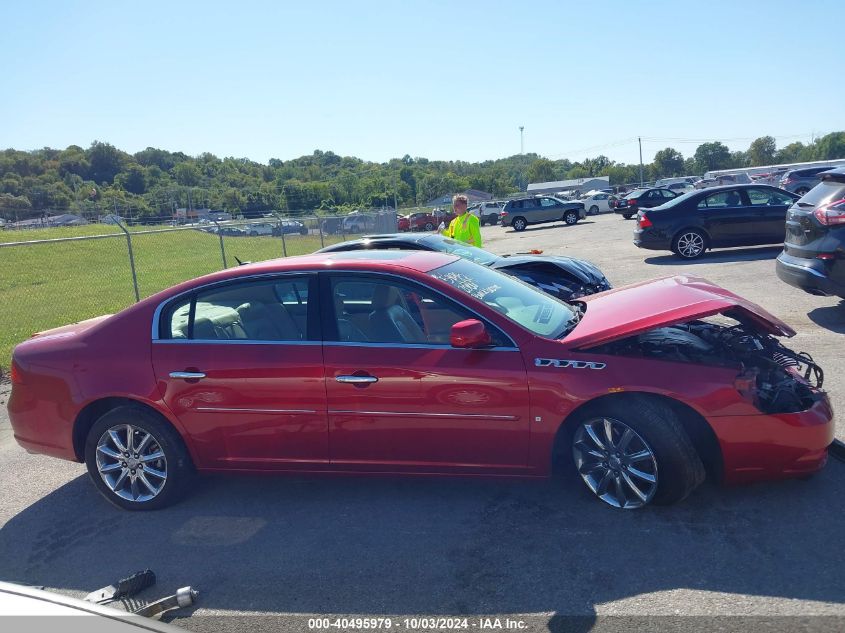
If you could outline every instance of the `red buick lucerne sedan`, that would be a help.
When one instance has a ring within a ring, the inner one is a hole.
[[[159,509],[189,490],[195,473],[222,472],[362,473],[548,476],[555,461],[570,465],[591,492],[606,503],[623,509],[681,501],[709,474],[728,483],[808,475],[823,467],[833,435],[832,409],[821,387],[823,373],[809,356],[789,350],[777,340],[795,332],[759,307],[698,277],[670,277],[614,289],[567,304],[492,269],[447,254],[409,251],[367,251],[310,255],[241,266],[189,281],[142,301],[119,313],[37,334],[14,349],[9,412],[17,441],[29,451],[86,463],[92,481],[111,502],[125,509]]]

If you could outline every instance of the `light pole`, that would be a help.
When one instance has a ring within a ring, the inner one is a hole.
[[[519,126],[520,136],[520,154],[524,154],[524,147],[523,136],[524,126]]]
[[[639,161],[640,163],[639,168],[640,182],[640,186],[644,185],[643,184],[643,169],[642,154],[642,150],[641,137],[638,137],[639,149]]]

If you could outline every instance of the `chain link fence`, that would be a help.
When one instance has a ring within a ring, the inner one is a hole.
[[[391,233],[397,230],[397,213],[390,211],[331,216],[290,217],[276,216],[244,221],[206,221],[174,227],[130,226],[118,222],[71,227],[0,232],[0,368],[8,368],[13,347],[36,332],[120,310],[137,301],[185,280],[246,262],[307,254],[331,244],[373,233]]]

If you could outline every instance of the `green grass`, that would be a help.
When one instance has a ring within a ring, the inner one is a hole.
[[[134,292],[125,236],[115,227],[92,225],[80,227],[0,232],[0,243],[72,237],[84,235],[116,235],[112,238],[31,244],[0,248],[0,367],[8,368],[13,347],[36,332],[123,309],[134,302]],[[134,235],[132,239],[140,296],[144,298],[180,282],[223,268],[219,238],[215,235],[195,230],[180,230],[163,233],[143,233]],[[282,240],[278,237],[223,237],[228,266],[236,266],[235,255],[243,261],[259,261],[283,256]],[[310,253],[321,247],[319,236],[286,235],[285,242],[288,256]],[[340,236],[324,236],[326,245],[340,241]]]

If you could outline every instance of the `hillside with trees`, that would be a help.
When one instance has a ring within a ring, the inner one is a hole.
[[[639,182],[639,165],[618,163],[603,155],[577,162],[548,159],[532,153],[476,163],[460,161],[435,161],[406,155],[381,164],[322,151],[290,160],[271,159],[267,165],[244,158],[221,158],[209,153],[194,156],[149,147],[132,155],[104,142],[96,141],[88,148],[72,145],[63,150],[47,148],[31,151],[8,149],[0,152],[0,217],[11,220],[40,216],[45,213],[73,212],[91,216],[114,212],[129,218],[169,218],[175,208],[213,208],[251,217],[273,209],[299,213],[320,210],[346,210],[357,207],[409,206],[419,206],[438,196],[472,188],[502,197],[524,190],[527,183],[608,175],[612,186]],[[668,176],[700,174],[710,170],[792,162],[845,158],[845,132],[834,132],[807,144],[795,142],[778,149],[774,137],[766,136],[754,140],[746,151],[732,151],[719,141],[700,144],[692,156],[686,157],[670,146],[657,152],[652,162],[644,166],[645,181]]]

